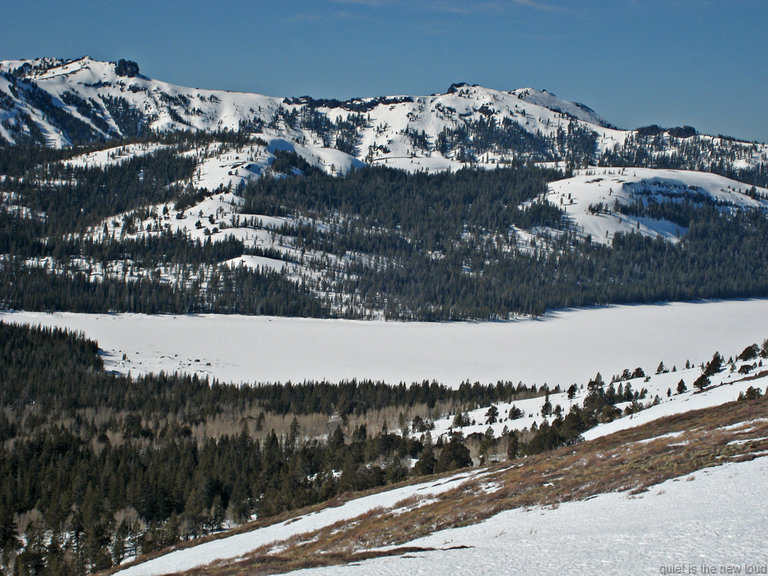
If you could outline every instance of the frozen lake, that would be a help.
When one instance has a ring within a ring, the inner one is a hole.
[[[0,321],[58,326],[81,332],[100,343],[107,368],[133,374],[162,371],[195,373],[233,382],[273,382],[367,378],[391,383],[433,380],[455,387],[464,380],[486,383],[504,380],[551,386],[585,382],[599,370],[606,379],[628,367],[654,371],[661,360],[668,367],[707,361],[717,349],[727,358],[753,342],[762,343],[768,336],[768,299],[607,307],[553,312],[540,319],[503,322],[417,323],[207,315],[194,316],[1,312]]]

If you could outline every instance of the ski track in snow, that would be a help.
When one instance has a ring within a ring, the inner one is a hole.
[[[599,370],[606,380],[625,369],[642,368],[651,375],[660,361],[680,369],[688,359],[695,364],[708,360],[716,350],[727,356],[738,354],[746,345],[768,338],[768,300],[745,300],[607,307],[553,312],[540,319],[501,322],[414,323],[207,315],[194,316],[0,312],[0,321],[66,327],[99,341],[107,369],[135,375],[159,371],[193,373],[227,382],[278,382],[312,380],[372,379],[392,383],[434,380],[455,388],[464,380],[492,383],[501,380],[567,388],[573,383],[586,383]]]
[[[760,458],[752,461],[701,470],[690,476],[667,481],[636,497],[624,493],[610,493],[585,501],[565,503],[556,508],[519,509],[502,513],[484,522],[466,527],[442,531],[403,545],[439,549],[365,561],[354,565],[302,570],[291,574],[307,576],[374,574],[381,575],[413,574],[443,576],[447,574],[563,574],[588,576],[626,574],[705,574],[704,567],[715,570],[709,574],[740,573],[765,574],[768,569],[768,552],[765,529],[768,524],[768,459]],[[458,546],[469,546],[463,549],[447,549]]]

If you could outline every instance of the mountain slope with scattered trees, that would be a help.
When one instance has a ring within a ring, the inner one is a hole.
[[[686,233],[674,243],[625,225],[609,241],[591,242],[569,216],[570,205],[557,204],[547,189],[565,174],[555,169],[517,163],[494,170],[465,169],[435,174],[411,173],[381,166],[365,167],[332,177],[294,153],[275,151],[268,172],[233,191],[223,187],[213,191],[193,186],[196,164],[191,155],[211,145],[237,147],[249,139],[234,133],[207,135],[188,133],[164,136],[157,151],[100,166],[79,167],[70,160],[76,151],[0,148],[0,161],[7,173],[0,186],[5,201],[0,215],[1,305],[6,308],[100,312],[192,313],[201,312],[430,320],[497,319],[522,314],[541,314],[548,309],[616,303],[768,296],[766,254],[762,247],[768,238],[763,189],[727,192],[743,204],[728,204],[695,191],[680,199],[659,194],[649,199],[636,184],[635,203],[616,204],[591,213],[629,222],[672,222]]]

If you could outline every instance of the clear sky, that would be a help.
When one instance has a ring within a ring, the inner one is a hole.
[[[665,126],[692,125],[703,132],[768,142],[768,0],[294,0],[146,1],[27,0],[6,2],[0,13],[0,59],[43,57],[77,58],[86,55],[105,60],[137,60],[144,75],[184,86],[256,92],[272,96],[346,97],[445,92],[451,83],[462,81],[502,90],[525,87],[544,88],[565,99],[582,102],[619,127],[632,128],[653,123]]]

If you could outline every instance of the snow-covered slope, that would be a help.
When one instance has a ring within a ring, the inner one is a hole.
[[[440,531],[406,544],[423,550],[352,565],[297,571],[303,576],[317,576],[335,574],[429,574],[552,573],[577,574],[658,573],[666,567],[697,564],[747,567],[764,566],[765,557],[762,553],[763,529],[768,500],[763,484],[768,470],[768,459],[762,458],[750,462],[729,464],[703,470],[691,476],[669,480],[638,496],[625,493],[604,494],[585,501],[569,502],[556,507],[540,507],[507,511],[478,524]],[[232,559],[256,548],[319,528],[339,518],[351,519],[367,511],[367,506],[389,509],[409,495],[425,498],[436,493],[434,483],[413,486],[350,502],[342,507],[303,517],[291,524],[285,523],[176,552],[118,572],[126,576],[147,576],[178,572],[219,560]],[[461,474],[443,481],[438,488],[453,489],[467,476]],[[706,533],[697,528],[701,524],[709,527]]]
[[[588,123],[609,128],[613,128],[610,124],[602,118],[592,109],[582,104],[564,100],[545,90],[538,90],[531,88],[523,88],[512,91],[512,93],[522,100],[551,110],[556,112],[560,112]]]
[[[64,162],[66,166],[81,168],[102,168],[119,164],[130,159],[150,154],[162,148],[162,146],[154,143],[144,143],[140,144],[129,144],[106,148],[76,156]]]
[[[637,404],[638,411],[597,425],[583,434],[584,439],[595,439],[618,431],[636,427],[663,417],[724,404],[735,401],[752,386],[762,391],[768,390],[768,368],[758,367],[758,361],[744,362],[736,361],[733,372],[729,367],[712,377],[712,385],[701,391],[694,389],[693,384],[702,372],[700,366],[634,378],[620,379],[602,388],[625,389],[629,386],[640,395]],[[455,426],[452,414],[434,421],[435,429],[431,432],[435,437],[448,436],[456,430],[467,436],[473,434],[484,434],[489,428],[493,430],[495,437],[500,437],[507,431],[522,431],[536,429],[545,421],[551,422],[555,416],[551,414],[544,416],[542,412],[546,399],[550,401],[552,409],[567,415],[572,406],[582,406],[589,392],[586,383],[581,383],[572,399],[566,392],[556,392],[551,394],[508,403],[499,403],[495,405],[499,415],[495,422],[489,424],[487,417],[489,406],[482,406],[465,413],[471,424],[461,427]],[[630,407],[632,402],[625,401],[615,404],[619,411]],[[522,410],[522,416],[510,417],[510,409]],[[686,390],[678,393],[677,384],[682,381]],[[739,367],[747,365],[752,366],[750,370],[738,371]]]
[[[351,500],[339,506],[325,508],[318,512],[248,532],[209,542],[186,550],[182,550],[165,555],[155,560],[128,568],[119,572],[122,576],[152,576],[185,571],[217,561],[235,559],[259,548],[340,523],[344,523],[380,508],[396,508],[404,502],[414,499],[423,499],[427,501],[435,496],[457,488],[469,478],[476,478],[482,475],[481,471],[459,473],[452,477],[411,485],[370,496]],[[406,507],[411,509],[417,505],[412,504]]]
[[[604,494],[585,501],[569,502],[556,506],[506,511],[478,524],[441,531],[405,544],[420,550],[343,566],[303,570],[293,573],[302,576],[321,576],[337,574],[348,576],[374,574],[385,576],[407,573],[440,576],[447,574],[566,574],[587,576],[625,574],[765,574],[768,560],[765,550],[765,526],[768,497],[764,488],[768,470],[768,459],[761,458],[750,462],[734,463],[703,470],[687,477],[669,480],[640,495],[621,493]]]
[[[282,566],[293,559],[303,566],[332,565],[298,572],[307,576],[323,574],[482,573],[530,572],[591,574],[644,573],[681,574],[680,566],[715,567],[714,573],[760,573],[767,559],[763,551],[766,510],[765,476],[768,472],[765,402],[761,399],[698,413],[598,441],[586,442],[551,453],[363,496],[315,510],[299,512],[294,518],[270,525],[248,527],[235,534],[179,550],[117,571],[125,576],[182,573],[195,568],[229,574],[241,573],[255,566]],[[327,555],[327,561],[312,562],[307,554]]]
[[[561,208],[583,237],[608,245],[618,232],[638,232],[674,242],[685,234],[689,219],[638,212],[652,203],[677,203],[688,200],[726,210],[767,209],[768,190],[705,173],[643,168],[589,168],[578,170],[578,166],[626,164],[625,159],[664,160],[664,165],[715,170],[751,182],[763,182],[768,158],[767,146],[701,135],[687,129],[619,131],[587,107],[532,88],[506,92],[468,84],[453,84],[446,92],[425,96],[397,96],[358,98],[345,101],[274,97],[176,86],[143,76],[132,61],[102,62],[86,57],[73,61],[50,59],[0,62],[0,143],[43,143],[53,146],[100,142],[83,150],[63,152],[64,164],[74,168],[105,167],[148,155],[184,157],[185,173],[174,183],[173,202],[168,194],[100,214],[100,221],[89,220],[78,232],[95,241],[128,239],[178,232],[194,240],[222,241],[231,237],[242,242],[246,256],[230,259],[229,265],[283,271],[286,278],[308,288],[327,302],[333,313],[380,316],[386,313],[378,303],[391,296],[347,288],[354,265],[393,264],[391,257],[363,251],[325,253],[319,241],[310,249],[295,230],[299,224],[313,227],[324,234],[356,214],[315,214],[299,205],[279,220],[260,213],[243,213],[241,191],[252,179],[304,170],[307,165],[280,153],[287,150],[328,174],[339,175],[366,164],[432,172],[472,167],[496,168],[521,160],[575,172],[575,177],[553,183],[543,198]],[[448,250],[467,246],[476,251],[482,242],[490,242],[505,253],[530,253],[552,248],[566,226],[562,221],[554,231],[544,227],[489,229],[454,240]],[[83,259],[75,264],[93,280],[150,276],[176,283],[184,271],[170,262],[148,271],[123,259],[99,261]],[[0,209],[31,215],[33,209],[11,193],[0,190]],[[73,263],[41,258],[27,263],[65,273]],[[184,129],[195,135],[163,134]],[[444,249],[428,255],[443,258]],[[143,169],[135,175],[143,183]]]
[[[0,91],[11,110],[3,110],[4,121],[19,122],[19,114],[27,114],[44,133],[48,144],[56,146],[66,145],[85,136],[95,140],[134,135],[144,129],[164,131],[193,129],[206,130],[237,129],[242,121],[255,116],[267,115],[279,107],[281,99],[252,94],[184,88],[148,78],[130,70],[122,72],[116,63],[97,61],[87,57],[73,61],[43,60],[3,62],[0,66]],[[14,140],[5,127],[2,134],[6,140]],[[67,122],[62,121],[62,113],[71,117]]]

